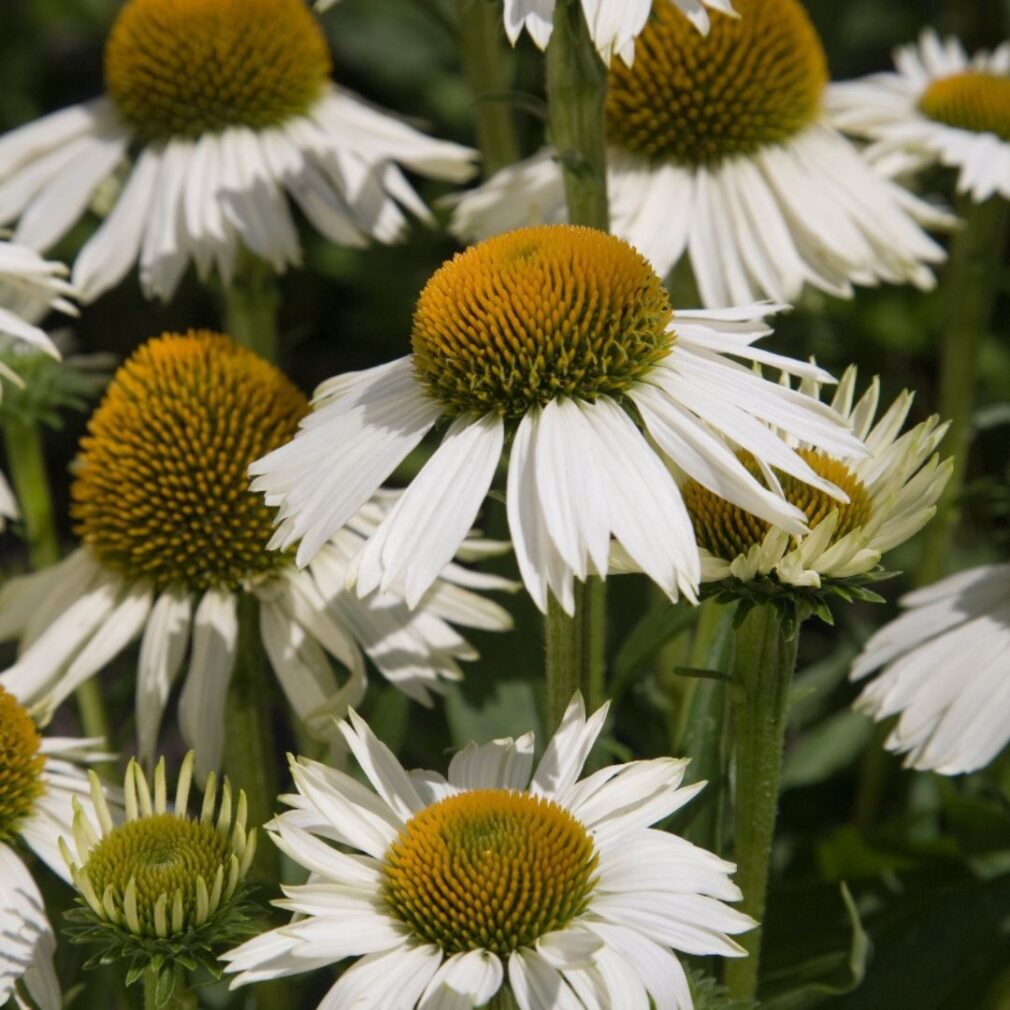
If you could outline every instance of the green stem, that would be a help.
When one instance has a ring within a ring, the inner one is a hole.
[[[739,909],[761,922],[764,915],[770,864],[776,822],[790,686],[795,667],[798,633],[790,640],[785,639],[778,613],[772,605],[754,606],[737,629],[732,702],[736,763],[734,810],[735,853],[737,869],[734,879],[744,894]],[[725,981],[732,996],[738,1000],[753,1000],[757,990],[762,932],[760,926],[739,938],[749,956],[726,962]]]
[[[278,790],[276,772],[273,763],[276,747],[270,716],[269,682],[259,631],[259,604],[255,597],[243,592],[239,598],[239,634],[236,661],[228,694],[225,723],[224,769],[233,787],[244,790],[248,801],[248,823],[259,828],[272,818]],[[277,849],[261,833],[250,876],[267,885],[276,885],[281,877]]]
[[[460,57],[463,71],[474,95],[477,139],[483,158],[484,172],[487,176],[519,160],[520,146],[511,108],[503,98],[512,88],[510,56],[504,45],[501,12],[496,0],[459,0],[460,22]]]
[[[705,780],[708,784],[699,799],[686,808],[687,819],[679,833],[695,844],[717,852],[721,850],[722,819],[727,767],[727,733],[728,709],[726,684],[718,679],[691,678],[688,682],[671,742],[670,754],[690,758],[689,782]],[[732,656],[732,622],[734,608],[709,599],[701,604],[689,661],[692,667],[729,673]]]
[[[227,334],[268,361],[276,363],[278,359],[278,312],[280,304],[280,292],[276,274],[270,265],[247,252],[242,252],[232,283],[222,289],[224,321]]]
[[[143,975],[144,1010],[195,1010],[198,1006],[197,998],[187,983],[185,971],[181,965],[175,964],[158,972],[148,968]],[[159,989],[159,976],[163,979],[162,984]]]
[[[552,595],[549,599],[546,621],[546,663],[548,720],[552,730],[557,727],[575,692],[581,691],[591,712],[602,703],[604,694],[605,641],[605,604],[604,585],[598,577],[590,577],[585,583],[576,581],[574,587],[575,604],[573,616],[567,615]]]
[[[552,731],[557,728],[576,691],[581,691],[589,672],[589,646],[592,633],[590,626],[590,610],[585,583],[577,581],[575,585],[575,611],[570,617],[552,595],[547,598],[546,635],[547,714],[548,728]]]
[[[604,119],[607,73],[589,34],[580,0],[558,0],[555,9],[553,33],[547,51],[547,86],[551,137],[564,175],[569,220],[572,224],[585,225],[603,230],[609,230],[609,219],[606,178],[606,153]]]
[[[998,196],[978,205],[966,196],[960,199],[958,209],[965,222],[954,241],[944,286],[945,319],[940,366],[940,416],[951,423],[945,442],[946,451],[953,454],[954,465],[951,477],[938,504],[937,514],[925,531],[918,583],[927,584],[946,574],[953,540],[958,524],[968,462],[979,362],[985,337],[992,320],[999,284],[1010,216],[1010,202]]]
[[[517,1004],[515,999],[507,982],[506,981],[486,1005],[486,1010],[517,1010]]]
[[[8,465],[22,515],[25,540],[32,568],[38,570],[54,564],[60,559],[60,548],[50,486],[46,469],[42,430],[39,424],[11,419],[4,424],[3,431]]]
[[[3,425],[3,433],[8,464],[23,519],[26,543],[32,568],[37,571],[56,563],[60,560],[59,538],[52,501],[52,493],[47,474],[42,429],[39,424],[10,420]],[[101,738],[111,747],[110,727],[99,685],[94,679],[89,679],[75,691],[83,734],[90,738]],[[104,764],[96,769],[104,776],[115,776],[114,767]]]

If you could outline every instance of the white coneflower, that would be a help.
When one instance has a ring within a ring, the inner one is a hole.
[[[887,749],[906,755],[907,766],[952,775],[973,771],[989,764],[1010,740],[1010,564],[974,567],[907,595],[900,602],[907,611],[872,635],[852,667],[851,678],[857,680],[879,671],[865,687],[854,706],[879,721],[898,715],[897,722],[886,743]]]
[[[58,837],[71,831],[75,798],[90,807],[88,778],[81,765],[101,757],[94,749],[95,741],[42,736],[28,712],[15,696],[0,686],[0,936],[0,1006],[13,997],[22,1007],[25,994],[43,1010],[60,1010],[62,999],[52,960],[55,943],[54,932],[46,916],[42,896],[18,849],[24,845],[65,880],[71,879],[57,846]]]
[[[256,828],[247,829],[247,801],[241,789],[234,798],[227,778],[223,779],[219,795],[215,776],[211,774],[204,785],[199,816],[191,816],[188,810],[195,760],[191,751],[184,759],[171,805],[164,759],[159,761],[150,784],[136,760],[131,760],[124,779],[125,819],[119,824],[113,819],[97,776],[91,773],[92,811],[76,803],[72,831],[59,838],[60,851],[80,897],[80,908],[70,916],[75,924],[70,931],[75,941],[99,944],[101,951],[92,962],[124,957],[133,963],[127,977],[130,982],[143,970],[176,972],[181,964],[193,969],[198,963],[217,974],[216,951],[251,932],[243,902],[243,882],[256,850]]]
[[[80,219],[97,188],[129,160],[130,174],[108,217],[78,255],[72,279],[85,298],[92,299],[119,282],[139,259],[141,283],[148,295],[169,298],[190,260],[205,277],[215,265],[226,283],[231,279],[238,251],[243,245],[280,271],[300,261],[300,246],[288,196],[323,235],[342,246],[394,241],[407,226],[402,207],[425,219],[429,214],[398,166],[432,177],[461,181],[472,175],[475,151],[428,137],[330,82],[331,59],[323,32],[303,0],[127,0],[110,32],[105,51],[106,96],[46,116],[0,137],[0,223],[18,219],[17,240],[38,249],[48,249]]]
[[[819,450],[805,439],[789,438],[790,443],[816,473],[845,492],[848,500],[842,504],[786,474],[775,475],[787,500],[804,512],[811,532],[797,536],[724,501],[693,480],[681,487],[702,551],[703,578],[709,582],[733,577],[745,582],[770,574],[786,585],[820,587],[822,579],[843,579],[868,573],[876,567],[884,553],[911,538],[935,513],[935,504],[950,475],[951,459],[941,462],[935,452],[948,427],[933,416],[902,434],[901,430],[913,400],[906,390],[877,421],[879,381],[876,377],[860,400],[853,403],[857,375],[854,367],[847,370],[834,395],[832,406],[849,421],[870,452],[864,459],[843,459]],[[747,457],[743,463],[758,473],[758,465]]]
[[[838,296],[851,296],[853,283],[910,282],[927,289],[935,282],[928,265],[944,259],[943,249],[921,230],[920,224],[948,225],[953,221],[872,169],[856,148],[831,125],[824,102],[829,73],[820,40],[799,0],[740,0],[738,18],[716,18],[706,39],[697,38],[669,0],[656,0],[650,22],[638,38],[634,65],[611,64],[606,111],[611,229],[645,254],[663,276],[687,255],[704,304],[715,307],[747,303],[762,297],[793,303],[807,284]],[[550,149],[505,170],[458,200],[453,230],[468,242],[532,222],[565,220],[563,177]]]
[[[871,75],[862,79],[834,84],[829,88],[828,109],[835,124],[842,130],[872,141],[865,154],[890,176],[915,171],[937,163],[959,170],[957,189],[980,203],[997,194],[1010,200],[1010,42],[1005,42],[992,52],[980,51],[970,58],[960,42],[951,36],[942,41],[932,29],[923,31],[918,45],[902,46],[895,54],[895,71]]]
[[[687,761],[667,758],[611,766],[579,781],[581,769],[604,723],[606,707],[586,718],[581,699],[575,699],[534,773],[532,735],[468,746],[451,761],[447,779],[431,771],[407,771],[356,715],[341,728],[374,793],[344,773],[303,758],[291,761],[297,795],[285,798],[295,809],[279,815],[269,828],[276,845],[313,874],[310,884],[285,888],[286,899],[277,904],[297,914],[291,924],[261,935],[223,956],[240,984],[291,975],[356,957],[320,1005],[371,1010],[390,1006],[464,1009],[484,1006],[506,984],[522,1010],[555,1010],[559,1007],[616,1010],[654,1005],[661,1010],[689,1010],[692,998],[677,954],[740,956],[741,948],[730,936],[751,929],[754,921],[723,903],[741,897],[729,875],[734,866],[672,834],[649,827],[686,804],[702,786],[681,787]]]
[[[14,366],[19,342],[59,359],[59,352],[48,336],[36,323],[47,311],[54,310],[76,315],[76,310],[69,298],[75,293],[65,278],[68,270],[62,264],[44,259],[33,250],[0,238],[0,396],[2,396],[2,383],[5,379],[19,385],[23,382]],[[0,471],[0,531],[4,528],[5,520],[18,518],[19,512],[14,494]]]
[[[218,765],[223,745],[223,709],[238,645],[238,607],[243,596],[257,600],[262,643],[295,714],[322,740],[333,735],[333,720],[364,695],[366,653],[383,675],[416,700],[428,703],[442,680],[461,677],[457,661],[477,654],[448,622],[498,630],[511,626],[507,612],[467,588],[508,588],[507,581],[452,568],[414,613],[396,596],[376,594],[363,601],[345,589],[347,563],[367,534],[395,505],[395,498],[381,494],[348,520],[307,571],[298,570],[290,557],[266,549],[273,527],[273,514],[248,487],[247,466],[254,459],[291,438],[309,407],[301,393],[273,366],[221,334],[196,332],[161,337],[143,344],[117,372],[84,437],[72,487],[72,514],[82,546],[57,566],[10,581],[0,592],[0,640],[20,636],[21,654],[0,680],[21,697],[54,707],[137,637],[141,637],[136,702],[140,754],[152,758],[162,715],[174,681],[189,651],[189,670],[180,700],[180,725],[184,738],[196,751],[201,774]],[[348,669],[349,677],[340,684],[327,653]]]
[[[429,281],[415,308],[411,355],[380,367],[335,379],[319,388],[316,411],[306,418],[296,439],[252,466],[269,504],[281,506],[275,545],[285,548],[300,540],[298,562],[306,565],[440,419],[450,421],[441,444],[354,561],[359,592],[396,589],[412,604],[421,599],[461,544],[489,489],[509,435],[511,442],[506,494],[509,526],[523,579],[538,607],[546,609],[548,589],[568,611],[573,607],[573,579],[607,571],[611,539],[616,539],[664,591],[693,597],[701,571],[687,511],[666,463],[676,464],[713,490],[798,534],[806,529],[801,512],[759,483],[714,434],[830,494],[838,493],[760,420],[842,455],[866,451],[835,412],[815,399],[759,378],[731,358],[773,362],[790,373],[831,381],[822,370],[751,346],[769,331],[765,320],[777,307],[764,304],[722,311],[674,313],[661,282],[643,256],[619,239],[596,230],[562,225],[517,230],[472,248],[444,265]]]

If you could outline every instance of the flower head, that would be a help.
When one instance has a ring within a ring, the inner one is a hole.
[[[705,580],[737,579],[745,583],[771,575],[785,585],[820,587],[822,580],[842,580],[872,572],[884,553],[911,538],[935,513],[935,504],[950,475],[951,459],[941,462],[935,451],[948,427],[934,415],[901,435],[901,430],[913,402],[910,393],[901,394],[879,420],[875,418],[879,397],[879,380],[875,378],[859,402],[852,402],[857,375],[854,367],[847,370],[833,398],[833,406],[848,419],[871,453],[863,459],[841,459],[797,441],[795,450],[817,474],[845,492],[846,500],[838,501],[784,473],[773,476],[788,501],[803,511],[811,532],[794,536],[719,498],[692,480],[682,489],[703,554],[703,571]],[[756,472],[754,461],[746,457],[743,462]]]
[[[223,780],[219,802],[214,774],[207,779],[199,817],[189,816],[188,803],[195,757],[190,751],[181,767],[173,805],[169,807],[164,758],[158,764],[151,784],[136,761],[131,759],[124,781],[126,819],[117,825],[105,803],[97,776],[91,775],[94,821],[78,803],[73,824],[74,851],[62,837],[60,847],[81,901],[74,938],[102,943],[102,958],[127,957],[144,968],[147,963],[182,958],[199,960],[214,969],[213,950],[247,933],[245,912],[242,906],[242,883],[255,852],[256,830],[246,828],[246,796],[241,790],[234,799],[228,779]]]
[[[45,332],[35,323],[51,309],[75,315],[77,310],[69,299],[75,292],[64,278],[68,270],[61,264],[46,260],[37,253],[21,245],[0,239],[0,399],[3,394],[3,380],[9,380],[17,386],[23,385],[19,364],[25,345],[32,351],[59,358],[59,351]],[[0,472],[0,532],[4,528],[5,520],[18,518],[19,512],[15,498],[4,476]]]
[[[308,112],[324,91],[332,66],[325,35],[302,0],[137,0],[128,0],[110,32],[105,49],[105,80],[107,92],[123,119],[144,139],[153,140],[221,132],[230,127],[269,129]]]
[[[974,567],[907,595],[900,601],[906,612],[876,632],[866,643],[849,674],[853,680],[864,680],[875,671],[854,705],[878,721],[899,716],[886,742],[887,749],[905,755],[906,766],[951,775],[973,771],[989,764],[1010,740],[1008,657],[1010,653],[1010,564]]]
[[[0,137],[0,223],[18,220],[17,240],[39,250],[51,247],[78,221],[97,189],[131,159],[130,175],[106,220],[81,251],[74,266],[73,281],[88,301],[118,283],[139,260],[141,284],[149,296],[170,297],[190,261],[205,278],[215,266],[226,284],[231,282],[242,246],[280,271],[301,261],[299,237],[287,196],[325,237],[346,247],[397,240],[408,224],[401,207],[425,219],[429,214],[398,166],[439,178],[462,180],[472,174],[473,150],[431,139],[337,87],[330,81],[331,61],[324,34],[304,0],[126,0],[108,37],[104,61],[106,96],[57,112]]]
[[[545,610],[549,590],[566,609],[572,607],[573,579],[607,571],[611,540],[615,538],[665,592],[693,596],[700,572],[696,547],[682,499],[665,464],[675,462],[708,487],[799,533],[806,529],[801,512],[767,489],[711,433],[721,430],[733,444],[834,495],[841,494],[756,420],[764,419],[844,455],[864,452],[837,414],[806,395],[766,382],[727,357],[774,362],[792,374],[831,381],[824,371],[750,346],[769,331],[763,319],[778,307],[755,305],[719,312],[674,312],[659,279],[643,256],[618,238],[590,229],[560,225],[519,229],[461,253],[437,271],[423,291],[415,309],[412,356],[321,385],[315,407],[293,442],[256,462],[256,487],[281,511],[275,546],[287,548],[299,540],[298,562],[309,563],[329,537],[442,417],[452,420],[440,446],[353,562],[358,591],[402,591],[409,604],[421,599],[460,544],[491,484],[508,435],[512,440],[506,494],[510,531],[524,581],[538,606]],[[338,458],[332,447],[354,444],[361,448]]]
[[[285,558],[265,551],[272,527],[272,513],[248,490],[247,463],[292,437],[309,406],[303,395],[278,369],[222,334],[193,330],[187,335],[167,335],[145,342],[120,368],[82,438],[71,495],[76,534],[103,566],[132,580],[147,580],[158,590],[175,584],[196,592],[214,587],[234,589],[276,573]]]
[[[602,1008],[647,1004],[649,998],[670,1010],[687,1010],[691,1004],[686,976],[674,952],[739,956],[743,950],[729,937],[753,927],[751,919],[724,904],[741,896],[728,877],[733,866],[673,835],[649,827],[687,803],[702,786],[681,787],[686,761],[665,758],[610,767],[579,781],[582,766],[604,723],[605,707],[587,719],[580,698],[574,700],[534,773],[532,735],[468,746],[452,760],[447,778],[428,771],[407,772],[354,713],[341,729],[375,793],[341,772],[302,758],[291,761],[297,794],[286,799],[295,808],[276,817],[270,835],[282,850],[314,873],[310,884],[287,888],[279,905],[297,914],[292,923],[252,940],[223,956],[240,984],[297,973],[357,956],[331,991],[327,1003],[380,1007],[393,991],[404,1008],[447,1002],[462,1009],[484,1005],[507,983],[523,1010],[548,1010],[561,1002]]]
[[[871,75],[864,78],[831,86],[828,107],[837,127],[872,142],[866,153],[887,175],[917,171],[935,163],[958,169],[957,188],[979,203],[996,194],[1010,200],[1010,41],[991,52],[981,51],[970,58],[961,43],[952,36],[942,41],[932,29],[923,30],[919,43],[900,48],[895,55],[895,71]]]
[[[14,996],[21,1006],[26,995],[44,1010],[60,1010],[60,993],[52,962],[55,945],[54,932],[46,916],[42,895],[18,849],[23,844],[64,879],[70,879],[57,847],[58,835],[70,832],[75,799],[90,808],[88,779],[81,765],[102,757],[93,741],[43,736],[28,709],[12,694],[0,686],[0,931],[4,937],[0,949],[0,1005]]]
[[[791,303],[807,284],[839,296],[851,296],[853,283],[910,282],[926,288],[934,283],[928,264],[943,260],[943,251],[918,225],[948,225],[953,221],[872,170],[856,149],[827,122],[824,101],[828,78],[826,57],[816,30],[799,0],[739,0],[737,18],[716,17],[707,36],[699,38],[671,3],[662,0],[637,39],[634,64],[611,63],[606,104],[611,229],[645,254],[660,275],[665,275],[687,254],[704,303],[714,307],[748,303],[762,297]],[[562,176],[553,150],[547,149],[526,162],[504,169],[478,189],[455,199],[454,231],[469,241],[539,220],[560,222],[566,215]]]
[[[0,635],[22,635],[26,646],[15,665],[0,675],[0,682],[32,701],[53,707],[137,637],[141,637],[136,704],[141,757],[153,758],[160,722],[174,682],[189,650],[189,672],[180,700],[181,732],[196,751],[201,775],[218,766],[223,742],[223,708],[237,649],[240,601],[251,600],[266,651],[297,715],[323,740],[335,740],[332,718],[360,699],[365,687],[365,654],[402,690],[426,704],[441,681],[461,677],[457,660],[474,658],[475,652],[448,622],[498,630],[511,625],[506,611],[467,588],[512,588],[508,581],[451,568],[415,614],[399,598],[383,594],[361,601],[345,588],[348,559],[394,504],[387,494],[365,503],[325,548],[309,571],[298,571],[289,555],[267,549],[273,533],[273,511],[247,487],[249,463],[292,437],[309,406],[300,392],[272,365],[222,334],[194,331],[187,334],[167,334],[143,344],[117,371],[83,438],[71,490],[73,519],[82,547],[58,566],[11,582],[0,592]],[[326,654],[347,668],[349,676],[340,684]],[[477,540],[467,546],[486,550],[503,547]]]

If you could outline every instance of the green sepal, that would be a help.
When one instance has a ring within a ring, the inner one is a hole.
[[[752,608],[759,606],[771,606],[776,610],[786,639],[791,641],[802,623],[810,617],[816,617],[830,626],[834,624],[834,617],[829,605],[831,601],[883,603],[885,598],[868,587],[878,582],[893,578],[901,573],[888,571],[879,566],[869,572],[842,578],[823,576],[819,587],[793,585],[781,582],[775,575],[760,576],[746,581],[732,577],[702,586],[700,598],[712,598],[723,604],[738,603],[733,626],[738,628]]]
[[[160,937],[139,936],[96,915],[83,899],[77,898],[77,905],[65,913],[65,934],[73,943],[97,945],[99,949],[83,964],[87,971],[124,960],[128,962],[125,976],[127,985],[132,985],[149,970],[159,974],[169,973],[177,964],[191,973],[203,969],[214,979],[221,978],[222,970],[217,960],[217,952],[235,945],[258,931],[257,918],[261,908],[249,898],[251,886],[241,882],[232,898],[221,906],[205,923],[178,936]]]
[[[86,412],[105,388],[118,361],[116,355],[106,354],[71,355],[60,362],[43,353],[0,354],[0,360],[14,371],[25,384],[20,388],[12,382],[5,382],[0,403],[0,424],[15,423],[26,425],[42,424],[57,429],[62,427],[61,413],[66,410]]]

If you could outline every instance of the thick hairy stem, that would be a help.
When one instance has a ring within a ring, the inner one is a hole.
[[[247,252],[243,252],[231,284],[223,288],[223,310],[226,332],[237,341],[269,361],[277,363],[279,354],[278,335],[278,312],[280,304],[280,293],[277,277],[270,265]]]
[[[1010,202],[998,196],[978,205],[968,197],[962,197],[958,207],[966,223],[955,238],[944,284],[945,323],[941,346],[939,409],[941,418],[951,421],[945,441],[945,450],[953,454],[954,466],[950,479],[938,504],[937,514],[925,531],[918,583],[928,584],[947,573],[953,537],[957,530],[968,460],[980,356],[986,332],[992,321],[999,284],[1010,216]]]
[[[580,0],[558,0],[555,9],[553,33],[547,51],[547,85],[551,139],[557,151],[564,177],[569,220],[573,224],[584,225],[604,230],[609,230],[604,119],[607,73],[589,34]]]
[[[500,5],[496,0],[459,0],[460,20],[460,56],[463,72],[474,94],[477,141],[483,158],[484,175],[488,176],[519,160],[520,148],[511,106],[504,98],[512,87],[511,54],[507,49],[503,33]]]
[[[266,661],[259,635],[259,603],[253,596],[243,593],[239,603],[239,638],[236,662],[228,695],[225,723],[224,767],[233,787],[245,790],[247,799],[249,824],[258,828],[272,817],[278,789],[276,771],[273,760],[277,750],[271,723]],[[279,880],[279,857],[276,849],[261,833],[251,874],[262,883],[275,886]]]
[[[581,690],[590,711],[602,704],[604,692],[605,600],[604,585],[600,579],[592,576],[586,583],[575,582],[575,613],[569,617],[552,596],[549,601],[546,623],[546,657],[548,720],[552,729],[558,725],[574,693]]]
[[[735,879],[744,896],[738,908],[760,922],[764,916],[769,873],[777,813],[789,695],[795,665],[798,634],[786,641],[776,609],[769,605],[753,607],[736,631],[732,709],[735,749],[734,829],[736,870]],[[726,962],[725,980],[732,997],[743,1000],[753,999],[757,991],[762,933],[760,926],[739,938],[749,956]]]

